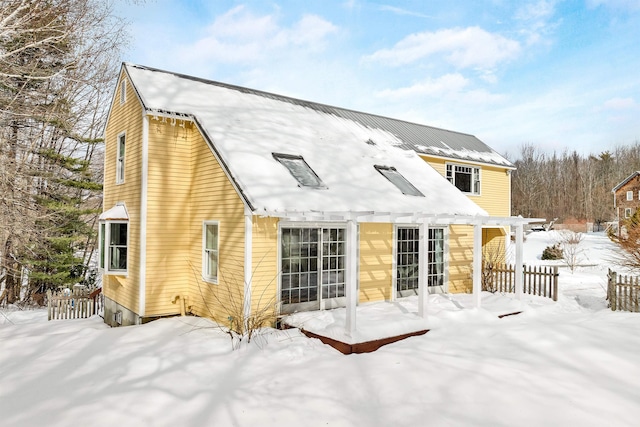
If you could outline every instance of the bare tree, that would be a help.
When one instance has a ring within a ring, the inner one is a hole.
[[[88,0],[0,0],[0,169],[4,172],[0,178],[0,283],[4,289],[0,301],[12,303],[20,299],[20,284],[24,273],[39,286],[63,284],[80,280],[85,271],[86,257],[90,256],[93,239],[92,221],[99,207],[101,186],[92,164],[95,153],[101,149],[101,136],[112,85],[117,73],[119,53],[126,40],[123,22],[113,16],[112,1]]]

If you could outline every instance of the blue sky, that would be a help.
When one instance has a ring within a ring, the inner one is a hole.
[[[118,12],[131,22],[132,44],[122,60],[309,100],[474,134],[500,152],[515,158],[524,142],[534,144],[544,151],[576,150],[585,156],[640,141],[640,0],[545,0],[523,1],[491,0],[463,1],[266,0],[258,1],[213,0],[209,1],[148,0],[141,5],[123,4]]]

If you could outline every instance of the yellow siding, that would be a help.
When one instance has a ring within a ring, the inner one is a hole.
[[[393,276],[393,224],[362,223],[360,226],[360,289],[359,298],[360,302],[390,300],[392,296]]]
[[[485,210],[492,216],[510,216],[510,175],[505,168],[455,160],[448,160],[426,156],[421,157],[443,176],[446,176],[446,163],[467,164],[481,168],[481,195],[468,195],[469,199]],[[473,233],[473,226],[450,226],[449,243],[449,292],[472,292]],[[507,228],[483,229],[483,246],[490,242],[490,246],[483,250],[490,251],[497,247],[497,242],[502,241],[502,248],[504,252],[504,237],[507,232]],[[502,235],[502,239],[495,238]]]
[[[278,274],[279,270],[278,265],[278,218],[262,218],[253,216],[252,239],[252,296],[251,300],[252,304],[252,313],[267,314],[275,312],[276,304],[278,300],[277,289],[278,291]]]
[[[123,306],[135,313],[139,313],[139,283],[140,261],[140,213],[142,118],[142,108],[130,84],[126,83],[126,102],[120,105],[120,83],[111,108],[110,119],[105,130],[105,167],[103,199],[103,206],[105,210],[109,209],[119,202],[125,202],[130,217],[129,226],[129,243],[127,257],[128,276],[103,276],[103,291],[106,297],[116,301]],[[125,176],[124,183],[116,185],[116,155],[118,134],[126,131],[125,164]]]
[[[158,316],[180,313],[180,305],[173,303],[175,296],[188,297],[188,290],[187,286],[189,274],[193,274],[189,257],[190,234],[189,230],[191,213],[190,198],[191,160],[191,149],[194,131],[192,123],[184,123],[184,127],[159,120],[149,119],[147,207],[146,291],[146,316]],[[192,268],[199,268],[199,263]]]
[[[481,195],[468,195],[469,198],[493,216],[510,216],[510,175],[507,168],[490,166],[476,163],[422,156],[423,159],[443,176],[446,176],[445,163],[454,163],[475,166],[481,168]]]
[[[189,206],[190,216],[184,225],[184,231],[188,236],[189,259],[181,267],[185,272],[189,284],[188,301],[193,313],[200,316],[211,317],[227,326],[232,321],[239,321],[242,317],[244,291],[244,204],[220,165],[201,135],[195,129],[192,133],[191,161],[190,200]],[[202,229],[204,220],[219,221],[219,260],[218,285],[202,280]]]

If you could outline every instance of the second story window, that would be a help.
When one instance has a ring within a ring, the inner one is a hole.
[[[446,178],[461,191],[465,193],[480,195],[480,168],[462,165],[452,164],[446,164]]]
[[[627,191],[626,194],[626,200],[628,201],[632,201],[633,199],[633,191]]]
[[[117,143],[117,151],[116,158],[117,156],[116,169],[116,183],[120,184],[124,182],[125,172],[125,151],[126,135],[123,133],[118,136]]]

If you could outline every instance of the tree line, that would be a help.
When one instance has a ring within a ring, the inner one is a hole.
[[[615,220],[612,190],[615,186],[634,172],[640,170],[640,140],[631,144],[617,146],[612,150],[584,156],[575,151],[565,150],[561,152],[545,153],[531,144],[525,144],[521,147],[516,160],[511,159],[517,168],[512,174],[512,214],[527,217],[537,217],[551,219],[558,218],[560,222],[573,219],[597,223]]]
[[[122,48],[126,40],[125,23],[113,16],[113,1],[91,0],[0,0],[0,290],[0,303],[13,303],[21,299],[20,289],[28,283],[26,296],[52,288],[85,281],[90,277],[88,270],[95,246],[95,222],[101,209],[102,169],[102,134]]]

